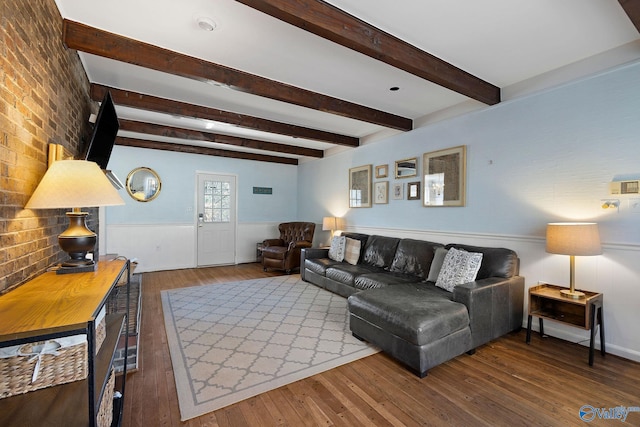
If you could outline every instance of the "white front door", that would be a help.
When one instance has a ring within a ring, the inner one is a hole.
[[[197,212],[197,266],[223,265],[234,264],[235,260],[236,245],[235,241],[236,235],[236,177],[232,175],[222,175],[198,173]]]

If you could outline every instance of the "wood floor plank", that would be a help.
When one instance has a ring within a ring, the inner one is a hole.
[[[346,399],[353,403],[353,407],[349,409],[354,412],[359,408],[367,408],[368,417],[368,421],[380,426],[387,425],[396,427],[403,424],[382,406],[376,400],[354,384],[338,370],[334,370],[326,375],[318,377],[318,381],[322,382],[325,387],[341,400]],[[353,399],[349,399],[344,392],[348,390],[353,397],[357,397],[358,401],[354,403]],[[339,384],[346,387],[337,388],[334,384]],[[358,410],[358,413],[366,414],[362,410]]]
[[[289,426],[310,425],[309,421],[305,421],[305,416],[301,417],[294,407],[294,402],[291,401],[288,396],[285,396],[286,387],[281,387],[279,388],[264,394],[262,396],[270,409],[271,414],[277,408],[278,411],[282,413],[284,424]]]
[[[286,408],[282,408],[274,402],[273,397],[275,391],[268,393],[264,393],[255,397],[261,401],[271,417],[273,418],[275,422],[274,426],[288,426],[287,418],[286,413]]]
[[[335,397],[330,395],[329,391],[316,381],[312,377],[303,382],[297,381],[287,386],[292,392],[301,397],[308,408],[314,422],[320,425],[330,426],[337,425],[341,425],[340,417],[338,415],[345,408]]]
[[[531,426],[546,425],[551,426],[584,425],[578,414],[579,408],[586,403],[598,408],[638,406],[640,393],[640,364],[611,355],[603,357],[596,351],[594,367],[588,367],[588,348],[551,337],[541,338],[534,333],[530,345],[525,344],[525,331],[507,335],[479,348],[474,356],[464,355],[431,369],[425,378],[420,379],[387,355],[380,353],[268,392],[200,417],[181,423],[172,366],[167,343],[160,294],[161,290],[278,276],[279,272],[264,272],[259,264],[143,273],[143,279],[139,369],[127,377],[123,423],[124,427],[171,426],[182,427],[261,426],[412,426]],[[630,413],[625,425],[640,425],[640,413]],[[596,426],[611,425],[611,421],[597,419],[588,424]]]
[[[268,410],[265,406],[263,401],[256,396],[245,400],[237,404],[244,417],[247,421],[248,425],[255,425],[272,426],[277,425],[277,420],[273,418]]]
[[[368,375],[377,377],[377,381],[382,383],[384,389],[391,390],[387,394],[396,405],[416,420],[429,420],[429,425],[445,426],[454,425],[480,425],[473,415],[457,409],[454,404],[440,394],[428,377],[421,379],[404,369],[400,364],[383,354],[379,354],[378,357],[368,360],[368,364],[360,369],[364,371],[368,371]]]

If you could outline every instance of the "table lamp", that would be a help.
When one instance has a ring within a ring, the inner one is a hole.
[[[72,208],[71,212],[66,213],[70,222],[69,227],[58,236],[58,242],[63,251],[67,252],[70,258],[61,264],[57,274],[82,271],[93,271],[95,267],[95,261],[86,258],[87,252],[92,251],[95,246],[97,239],[97,235],[86,227],[86,218],[89,212],[82,212],[80,208],[117,205],[123,205],[124,201],[96,163],[82,160],[61,160],[53,163],[47,171],[25,207],[27,209],[51,209]]]
[[[583,298],[585,296],[583,292],[575,291],[575,256],[590,256],[602,254],[602,251],[597,223],[548,223],[546,233],[546,252],[555,254],[570,255],[570,290],[565,289],[560,291],[563,296],[575,299]]]
[[[330,242],[333,237],[334,233],[334,232],[337,228],[337,218],[335,217],[323,217],[322,230],[325,231],[331,231],[331,232]]]

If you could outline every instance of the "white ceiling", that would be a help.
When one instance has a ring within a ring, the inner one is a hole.
[[[463,104],[467,110],[488,107],[481,103],[307,32],[232,0],[56,0],[62,17],[104,30],[256,75],[412,119],[415,126]],[[616,0],[327,0],[333,5],[502,89],[504,100],[505,89],[593,57],[607,58],[598,62],[597,70],[617,65],[619,57],[602,54],[626,47],[625,60],[640,58],[640,35]],[[260,97],[221,86],[172,75],[80,52],[90,82],[180,101],[361,138],[361,142],[391,132],[381,126]],[[332,148],[332,144],[253,131],[233,126],[117,106],[118,114],[122,118],[247,137],[326,150]],[[216,24],[215,31],[208,32],[198,28],[199,17],[210,17]],[[134,135],[138,138],[193,144],[159,137]],[[202,145],[237,151],[241,148],[212,143]],[[401,89],[394,92],[389,90],[393,85]],[[565,73],[564,80],[575,76]]]

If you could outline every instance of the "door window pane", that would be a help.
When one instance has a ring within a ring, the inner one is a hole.
[[[230,206],[230,185],[228,182],[220,181],[213,181],[205,180],[204,184],[203,207],[204,207],[203,218],[204,222],[210,223],[215,222],[229,222],[231,217]]]

